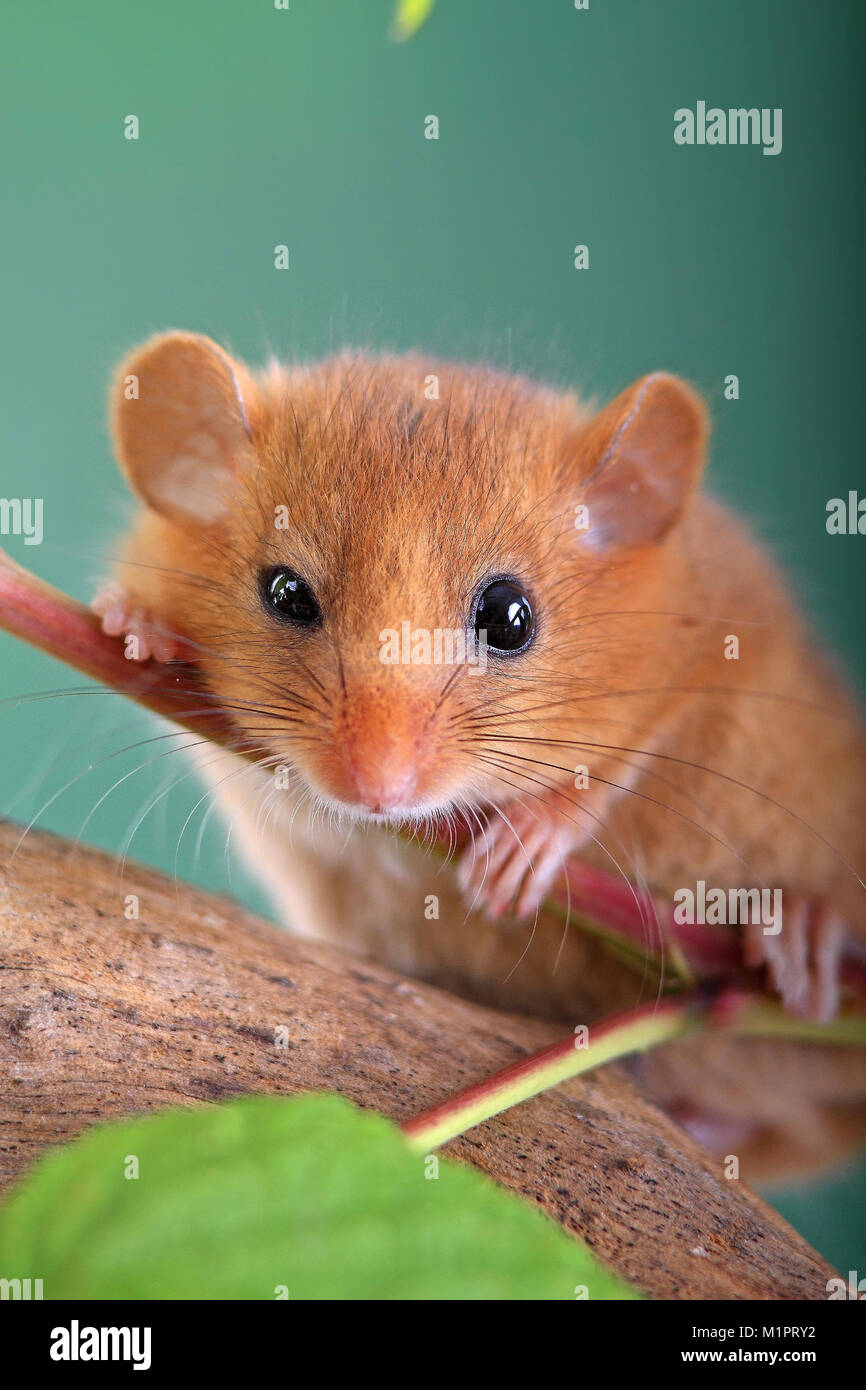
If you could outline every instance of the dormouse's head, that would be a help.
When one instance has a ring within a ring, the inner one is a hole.
[[[230,709],[243,745],[269,767],[285,767],[316,802],[350,815],[416,822],[484,802],[498,803],[525,787],[531,758],[552,769],[575,762],[569,740],[611,735],[610,713],[599,713],[612,689],[654,679],[653,612],[670,608],[683,519],[700,472],[705,428],[703,411],[692,391],[671,375],[648,375],[594,416],[568,397],[496,373],[411,357],[384,359],[345,355],[310,368],[276,366],[256,376],[206,337],[175,332],[149,341],[120,368],[112,419],[118,457],[146,509],[133,544],[129,587],[144,584],[158,620],[190,639],[211,693]]]

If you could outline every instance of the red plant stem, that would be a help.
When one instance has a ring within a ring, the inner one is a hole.
[[[205,696],[193,665],[175,662],[162,667],[151,661],[140,663],[126,659],[122,640],[104,634],[99,619],[91,610],[31,574],[0,550],[0,628],[75,668],[84,675],[131,698],[144,707],[218,743],[228,743],[233,728],[229,715],[214,704],[214,712],[197,713]]]
[[[682,924],[675,921],[673,907],[605,871],[572,859],[566,867],[566,873],[551,895],[552,900],[564,908],[570,904],[571,911],[646,949],[653,939],[662,939],[668,951],[678,950],[694,974],[700,978],[720,977],[738,969],[741,964],[741,948],[735,933],[727,929],[705,924]]]

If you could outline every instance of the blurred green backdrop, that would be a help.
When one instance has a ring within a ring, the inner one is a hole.
[[[791,570],[823,633],[863,685],[866,540],[825,534],[825,502],[865,482],[863,469],[862,178],[864,20],[859,2],[799,0],[606,0],[576,11],[572,0],[439,0],[430,20],[408,44],[389,40],[390,0],[293,0],[285,12],[268,0],[88,0],[87,4],[4,5],[1,26],[3,173],[0,495],[45,498],[45,540],[39,548],[5,537],[10,553],[81,598],[89,597],[129,506],[104,433],[106,382],[117,356],[152,331],[174,326],[206,331],[256,362],[270,352],[313,356],[348,343],[490,360],[608,397],[644,371],[663,366],[688,376],[708,395],[716,422],[711,484],[751,517]],[[0,812],[47,827],[159,865],[263,905],[224,854],[225,830],[195,818],[176,854],[178,832],[201,792],[163,745],[117,753],[154,732],[146,719],[115,698],[93,695],[22,704],[12,697],[80,683],[64,669],[0,635]],[[828,1183],[772,1196],[795,1224],[844,1271],[866,1263],[864,1171],[854,1169]],[[679,148],[673,142],[673,111],[703,98],[711,105],[784,108],[784,151],[774,159],[751,147]],[[741,399],[722,399],[726,374],[740,376]],[[288,244],[292,268],[274,270],[273,247]],[[590,246],[590,270],[573,269],[575,244]],[[140,140],[123,139],[124,117],[139,117]],[[440,140],[424,139],[424,118],[439,117]]]

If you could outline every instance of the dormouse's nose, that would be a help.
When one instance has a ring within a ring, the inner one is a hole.
[[[384,813],[409,804],[418,788],[426,713],[419,703],[404,696],[398,699],[395,693],[372,691],[347,697],[345,712],[345,733],[339,761],[340,780],[344,783],[341,796],[354,803],[362,805],[373,813]]]
[[[356,801],[375,813],[385,813],[409,802],[417,786],[417,777],[415,769],[407,759],[404,750],[398,747],[387,747],[380,753],[373,749],[365,749],[360,753],[350,754],[347,770]]]

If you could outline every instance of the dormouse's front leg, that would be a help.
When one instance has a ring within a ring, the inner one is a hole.
[[[579,793],[545,791],[537,796],[528,791],[497,809],[486,813],[486,823],[463,853],[458,869],[458,880],[469,909],[483,911],[495,920],[509,912],[521,919],[535,915],[564,871],[567,859],[585,843],[592,833],[593,812],[579,801]]]
[[[820,1022],[829,1022],[837,1012],[840,1000],[840,978],[846,943],[851,938],[843,918],[827,904],[782,894],[782,918],[777,929],[769,933],[761,921],[744,926],[744,961],[751,969],[766,970],[768,981],[790,1012]]]

